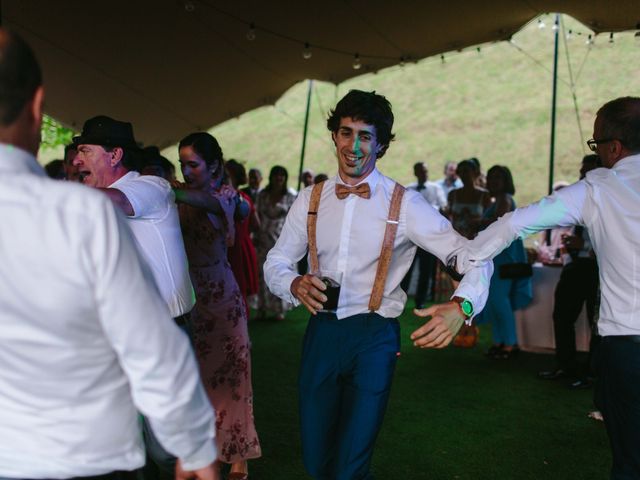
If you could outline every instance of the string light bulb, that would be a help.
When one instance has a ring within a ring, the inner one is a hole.
[[[573,37],[573,33],[571,29],[570,29],[566,35],[566,40],[571,40]]]
[[[557,31],[559,28],[558,22],[559,21],[555,20],[553,26],[552,24],[552,29],[553,31]]]
[[[634,34],[635,43],[636,42],[639,46],[640,44],[640,31],[639,31]]]
[[[590,49],[592,47],[594,43],[593,38],[591,34],[589,34],[587,40],[586,39],[585,43]]]
[[[538,19],[538,29],[543,29],[547,26],[546,25],[542,19]]]
[[[352,66],[354,70],[359,70],[362,66],[362,65],[359,54],[357,52],[354,56],[354,60],[353,61]]]
[[[251,41],[255,40],[256,36],[255,24],[251,23],[247,32],[246,36],[247,40]]]
[[[308,42],[305,42],[304,49],[302,55],[303,59],[307,60],[311,58],[312,56],[312,52],[310,46]]]
[[[615,40],[614,42],[614,33],[612,32],[610,32],[608,43],[610,44],[614,44]]]
[[[442,64],[443,66],[446,62],[446,60],[444,54],[442,54],[441,53],[440,58]]]
[[[399,65],[400,67],[404,67],[405,65],[405,58],[402,56],[401,56],[399,61]]]

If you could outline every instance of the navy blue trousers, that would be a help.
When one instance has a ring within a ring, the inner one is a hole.
[[[595,403],[603,415],[613,455],[613,464],[610,479],[615,480],[640,480],[640,339],[633,340],[627,337],[606,336],[601,338],[595,354],[595,368],[597,377],[594,395]]]
[[[299,378],[299,402],[304,466],[310,475],[319,480],[368,480],[373,478],[369,471],[374,444],[384,416],[400,345],[399,325],[396,319],[385,318],[373,313],[362,314],[338,320],[334,314],[320,313],[311,317],[304,337],[301,367]]]

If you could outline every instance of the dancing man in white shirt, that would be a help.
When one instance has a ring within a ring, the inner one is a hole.
[[[327,121],[336,148],[338,174],[323,183],[304,189],[291,208],[279,240],[269,254],[264,267],[266,280],[273,293],[288,301],[305,306],[312,313],[305,337],[299,383],[303,459],[307,470],[315,479],[371,479],[370,464],[374,443],[384,415],[400,344],[398,317],[405,307],[406,296],[399,286],[412,261],[418,246],[432,253],[445,262],[467,242],[455,232],[448,221],[429,205],[419,193],[406,190],[377,170],[376,163],[385,153],[392,139],[393,115],[390,104],[383,96],[353,89],[339,102]],[[459,286],[452,301],[420,312],[422,316],[434,316],[414,337],[418,346],[442,348],[448,344],[464,320],[484,307],[493,266],[486,262],[469,272]],[[342,283],[336,305],[330,305],[329,292],[321,277]],[[292,266],[308,251],[311,274],[299,275]]]
[[[136,470],[144,464],[145,456],[137,420],[137,409],[148,417],[164,447],[181,459],[177,467],[177,478],[216,479],[213,412],[200,382],[197,366],[186,336],[174,324],[121,216],[105,196],[69,182],[49,181],[34,157],[39,147],[43,93],[40,68],[29,46],[15,34],[0,29],[0,204],[2,259],[0,263],[0,479],[82,479],[127,480],[136,478]]]
[[[587,142],[591,150],[598,154],[605,168],[599,168],[588,172],[583,180],[562,189],[536,203],[507,214],[478,235],[457,258],[458,271],[464,271],[478,262],[492,258],[517,238],[550,228],[583,225],[589,232],[592,245],[598,261],[601,296],[598,330],[602,338],[595,354],[595,402],[603,414],[613,454],[611,478],[617,480],[640,479],[640,237],[640,102],[640,97],[624,97],[608,102],[599,109],[595,120],[592,139]]]

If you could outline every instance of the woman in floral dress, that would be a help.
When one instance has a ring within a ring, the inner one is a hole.
[[[296,196],[287,189],[288,172],[283,166],[274,166],[270,172],[268,185],[258,194],[257,203],[257,209],[260,222],[260,229],[255,239],[258,261],[258,268],[260,276],[260,290],[258,296],[258,316],[262,319],[266,318],[268,312],[272,312],[278,320],[284,319],[285,312],[291,308],[291,304],[282,300],[271,293],[265,283],[263,273],[263,267],[267,254],[274,246],[280,234],[287,215],[296,197]]]
[[[240,479],[247,478],[247,460],[261,456],[261,448],[254,425],[250,351],[246,312],[242,296],[227,259],[227,248],[234,240],[234,213],[242,201],[233,188],[221,185],[223,170],[222,152],[215,138],[207,133],[195,133],[187,136],[179,143],[179,158],[185,184],[175,189],[184,241],[189,263],[190,274],[196,294],[196,304],[191,315],[192,337],[203,383],[216,413],[216,441],[219,461],[231,464],[231,478]]]

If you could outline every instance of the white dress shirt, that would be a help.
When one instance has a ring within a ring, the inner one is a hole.
[[[75,183],[49,180],[33,156],[15,147],[0,144],[0,249],[3,255],[0,264],[0,477],[57,479],[103,474],[115,470],[131,470],[143,466],[145,457],[137,410],[147,415],[158,438],[168,450],[183,460],[185,468],[201,468],[215,459],[213,412],[200,381],[197,365],[186,336],[173,322],[146,266],[141,261],[124,219],[104,194]]]
[[[449,183],[448,179],[444,177],[435,183],[441,187],[446,197],[448,198],[449,193],[453,190],[463,187],[463,183],[461,179],[457,178],[453,183]]]
[[[419,192],[424,197],[428,204],[429,204],[437,210],[444,208],[447,204],[447,199],[440,185],[435,182],[428,181],[424,184],[420,185],[416,182],[410,184],[405,188]]]
[[[168,306],[172,317],[178,317],[191,311],[195,303],[195,296],[189,274],[188,263],[184,246],[174,194],[170,184],[162,178],[150,175],[141,176],[138,172],[131,171],[109,186],[124,193],[134,210],[134,215],[126,218],[142,256],[147,262],[152,272],[162,297]]]
[[[371,199],[366,199],[351,195],[340,201],[335,194],[335,182],[343,183],[338,175],[326,181],[323,188],[317,220],[317,247],[320,270],[340,271],[343,275],[337,313],[339,319],[368,312],[368,305],[374,282],[395,182],[374,169],[365,180],[371,188]],[[401,206],[397,233],[381,306],[377,313],[387,318],[396,318],[403,312],[407,296],[399,286],[413,260],[417,246],[432,253],[444,262],[462,248],[467,241],[453,230],[449,221],[428,205],[423,196],[413,191],[406,191]],[[274,248],[269,252],[264,268],[266,282],[272,292],[286,301],[300,304],[290,291],[291,282],[299,275],[292,266],[307,252],[307,214],[312,187],[308,187],[299,194],[288,215],[282,232]],[[486,301],[489,283],[493,268],[491,262],[484,262],[468,273],[454,294],[471,300],[477,313],[481,311]]]
[[[601,291],[600,317],[598,323],[599,333],[604,336],[617,335],[640,335],[640,154],[621,159],[610,169],[601,168],[588,172],[585,179],[562,189],[536,203],[507,214],[478,235],[458,257],[458,270],[463,271],[476,263],[493,257],[518,237],[522,238],[535,232],[559,226],[584,225],[588,230],[591,242],[598,261]]]

